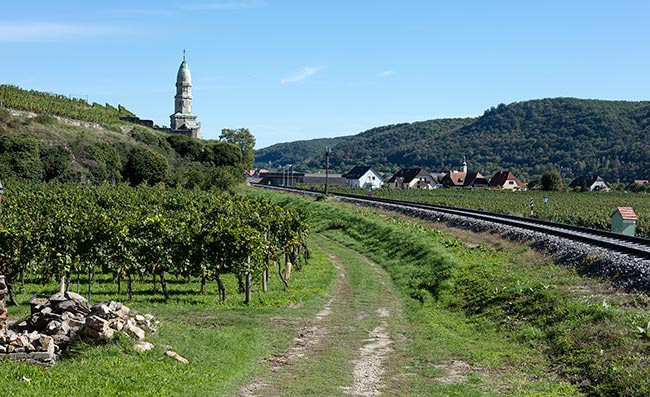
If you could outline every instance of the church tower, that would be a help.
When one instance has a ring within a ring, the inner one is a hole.
[[[196,121],[197,116],[192,114],[192,96],[191,92],[192,86],[190,70],[186,60],[185,49],[183,55],[183,59],[177,74],[174,114],[170,115],[170,124],[172,132],[179,133],[190,136],[194,138],[200,138],[200,122]]]

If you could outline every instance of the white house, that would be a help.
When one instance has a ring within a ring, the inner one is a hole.
[[[569,187],[573,189],[579,189],[582,191],[587,191],[591,192],[598,191],[609,191],[610,189],[609,185],[605,181],[602,177],[598,176],[583,176],[574,179],[570,184]]]
[[[356,166],[351,170],[341,176],[346,179],[347,185],[348,186],[367,188],[371,188],[373,189],[382,187],[384,181],[382,176],[377,172],[368,166]]]

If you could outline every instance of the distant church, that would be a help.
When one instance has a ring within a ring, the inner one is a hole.
[[[191,92],[192,88],[191,75],[189,67],[186,60],[186,55],[184,50],[183,55],[183,59],[177,74],[174,114],[170,115],[170,132],[186,135],[195,138],[200,138],[200,131],[201,123],[196,120],[197,116],[192,113],[192,96]]]

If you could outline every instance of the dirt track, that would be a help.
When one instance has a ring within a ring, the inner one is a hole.
[[[394,318],[402,316],[402,310],[395,296],[388,275],[377,265],[358,254],[351,264],[335,255],[331,249],[321,247],[329,256],[338,271],[338,276],[328,301],[321,310],[311,318],[303,320],[304,324],[285,352],[267,359],[270,365],[270,372],[241,389],[241,397],[257,397],[283,395],[318,395],[323,392],[329,395],[375,396],[392,393],[386,390],[387,371],[385,365],[393,353],[395,344],[403,342],[403,338],[392,334]],[[329,390],[319,389],[317,385],[310,389],[304,375],[315,376],[316,367],[322,379],[332,379],[324,384]],[[333,355],[340,364],[329,367],[318,364],[329,360]],[[366,267],[360,273],[359,267]]]

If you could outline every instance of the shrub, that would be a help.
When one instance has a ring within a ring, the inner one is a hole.
[[[43,114],[41,114],[32,119],[35,122],[44,125],[51,125],[57,123],[57,119],[54,117],[49,115]]]
[[[71,159],[71,155],[69,151],[63,147],[59,146],[47,146],[40,149],[40,157],[45,175],[45,180],[48,181],[58,178],[63,175],[70,163]]]
[[[158,133],[152,131],[140,126],[135,126],[131,132],[131,137],[137,141],[142,143],[148,146],[153,149],[156,148],[162,153],[167,154],[172,150],[171,146],[165,138]]]
[[[166,137],[166,139],[169,144],[179,155],[192,161],[198,161],[205,150],[205,145],[198,140],[183,135],[177,134],[171,134]]]
[[[137,185],[144,182],[153,185],[159,182],[164,181],[167,176],[168,168],[168,161],[166,157],[150,149],[143,147],[135,147],[131,152],[125,170],[126,175],[129,179],[132,185]]]

